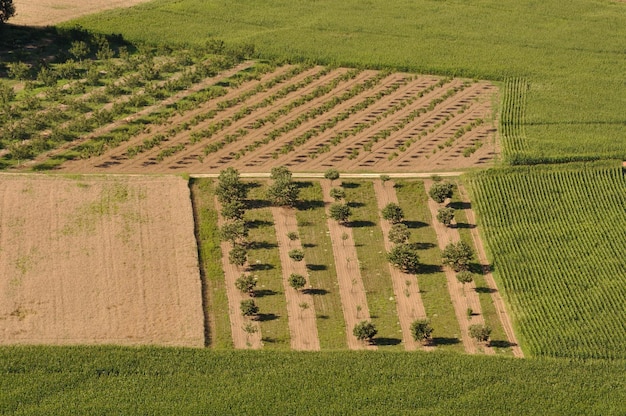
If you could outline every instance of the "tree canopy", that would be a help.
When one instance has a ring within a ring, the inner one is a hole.
[[[343,223],[347,222],[348,218],[350,217],[351,213],[350,207],[346,204],[339,203],[335,203],[330,206],[329,211],[330,217],[335,220],[339,222]]]
[[[15,7],[12,0],[0,0],[0,25],[6,22],[7,20],[15,15]]]
[[[404,214],[402,208],[398,204],[391,202],[385,206],[382,210],[382,215],[383,219],[387,220],[394,224],[402,222],[404,218]]]
[[[396,244],[387,255],[388,261],[394,266],[407,273],[417,273],[419,266],[419,257],[416,251],[408,244]]]
[[[460,241],[461,242],[448,244],[443,251],[442,256],[442,262],[446,265],[450,266],[454,271],[458,272],[469,269],[470,262],[474,256],[473,250],[471,248],[467,243]]]

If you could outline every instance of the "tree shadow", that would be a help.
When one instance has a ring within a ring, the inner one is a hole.
[[[323,201],[315,200],[300,200],[296,202],[296,209],[303,211],[318,208],[322,208],[324,207],[324,203]]]
[[[352,228],[359,228],[372,227],[376,225],[374,222],[366,220],[354,220],[356,221],[351,221],[346,225]]]
[[[495,291],[497,290],[488,287],[484,287],[480,286],[475,288],[475,292],[483,294],[489,294],[497,292]]]
[[[452,202],[447,205],[447,206],[456,210],[464,210],[471,209],[471,203],[467,202],[459,201],[455,201],[457,202]]]
[[[442,271],[442,269],[440,265],[425,264],[420,264],[418,269],[418,273],[421,274],[433,274],[438,273]]]
[[[347,205],[351,208],[359,208],[365,206],[365,204],[361,202],[348,202]]]
[[[296,184],[299,189],[303,189],[310,188],[313,186],[313,183],[309,181],[295,181]]]
[[[269,249],[277,248],[278,246],[277,244],[268,242],[266,241],[252,241],[247,244],[248,248],[252,250]]]
[[[517,344],[509,342],[510,341],[504,340],[492,340],[490,341],[490,345],[491,347],[500,348],[507,348],[515,346],[517,346]]]
[[[275,314],[271,313],[266,313],[268,314],[259,314],[257,315],[257,319],[259,322],[263,322],[275,320],[279,318],[279,316]]]
[[[317,314],[316,317],[316,319],[319,319],[326,320],[330,318],[328,315],[322,314]]]
[[[437,337],[434,337],[433,336],[432,341],[435,345],[455,345],[460,343],[460,340],[457,338]]]
[[[269,289],[261,289],[259,290],[254,290],[254,297],[256,298],[260,298],[268,296],[272,296],[277,294],[278,293],[274,291]]]
[[[306,264],[306,268],[311,271],[321,271],[326,270],[329,268],[325,265],[321,264]]]
[[[310,288],[302,290],[302,293],[312,295],[316,295],[321,296],[325,295],[329,293],[327,290],[318,288]]]
[[[428,224],[424,222],[420,221],[410,221],[406,220],[402,222],[410,229],[417,229],[428,226]]]
[[[343,182],[341,185],[342,188],[349,189],[355,189],[360,187],[361,186],[359,183],[353,182]]]
[[[264,199],[249,199],[244,202],[246,203],[245,204],[247,209],[258,209],[270,207],[271,205],[269,201]]]
[[[307,243],[303,244],[303,247],[306,248],[313,248],[317,246],[316,244],[310,243]]]
[[[256,229],[264,227],[269,227],[274,225],[274,223],[270,221],[262,220],[253,220],[251,221],[246,221],[245,226],[249,229]]]
[[[415,250],[424,250],[429,249],[435,247],[435,244],[431,243],[415,242],[414,243],[410,243],[410,247]]]
[[[472,229],[476,228],[476,226],[475,224],[461,223],[457,223],[454,228],[461,229]]]
[[[313,225],[315,225],[309,221],[298,221],[297,225],[299,226],[297,227],[307,227]]]
[[[272,337],[262,337],[262,342],[265,343],[271,343],[269,344],[277,343],[277,339]]]
[[[271,264],[267,263],[260,263],[256,264],[253,264],[249,266],[249,270],[253,272],[254,271],[259,271],[270,270],[275,269],[275,266]]]
[[[378,338],[374,338],[372,341],[373,344],[377,346],[390,346],[397,345],[401,343],[401,339],[395,338],[390,338],[380,337]]]

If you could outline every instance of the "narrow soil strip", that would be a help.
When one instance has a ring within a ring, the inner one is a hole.
[[[241,293],[235,286],[235,282],[243,271],[236,266],[229,263],[228,258],[228,254],[233,246],[227,242],[221,242],[222,258],[222,265],[225,276],[226,289],[229,305],[229,312],[233,344],[236,349],[258,349],[262,348],[262,337],[260,325],[242,316],[240,309],[240,302],[250,297]],[[218,216],[218,226],[221,228],[225,221],[221,215]],[[217,209],[221,214],[221,206],[216,196],[215,203]],[[245,327],[255,328],[256,332],[250,333],[246,332]]]
[[[448,267],[444,267],[447,280],[447,284],[450,295],[461,330],[461,336],[466,352],[473,354],[479,352],[477,342],[470,337],[469,332],[469,326],[476,324],[484,324],[479,298],[475,290],[475,284],[474,282],[463,285],[457,280],[455,271]],[[433,227],[436,231],[438,243],[441,251],[450,243],[455,243],[460,241],[460,236],[457,229],[448,227],[436,220],[437,214],[440,207],[432,198],[428,198],[428,206],[431,213]],[[493,348],[481,344],[483,352],[487,354],[495,354]],[[432,180],[424,180],[426,191],[434,184]],[[472,308],[472,314],[469,318],[467,314],[468,308]]]
[[[504,301],[497,288],[496,283],[490,268],[483,242],[476,227],[476,217],[470,203],[466,189],[460,183],[458,187],[461,198],[464,204],[468,207],[465,211],[471,234],[477,253],[478,260],[482,268],[486,283],[491,292],[492,299],[503,328],[505,332],[512,351],[515,357],[523,358],[524,355],[515,335],[511,319],[507,312]]]
[[[415,275],[405,273],[394,267],[390,263],[389,267],[396,301],[398,316],[403,336],[403,341],[406,350],[414,350],[424,345],[413,339],[410,329],[411,323],[417,319],[422,319],[427,317],[421,297],[417,279]],[[392,182],[383,183],[380,179],[373,182],[379,209],[380,222],[384,237],[384,243],[387,253],[393,248],[393,244],[389,241],[388,237],[391,226],[390,222],[382,218],[381,210],[389,203],[398,203],[398,199]]]
[[[299,274],[308,278],[305,261],[295,262],[289,256],[289,251],[295,249],[303,249],[299,239],[292,241],[286,235],[291,232],[297,232],[297,221],[294,209],[278,207],[271,207],[280,254],[287,307],[291,344],[293,350],[320,350],[313,296],[304,290],[296,290],[289,285],[288,279],[292,273]]]
[[[327,223],[333,247],[333,251],[344,315],[348,347],[353,350],[360,349],[376,349],[376,345],[367,345],[357,339],[352,332],[356,324],[364,320],[371,320],[364,287],[360,271],[352,230],[348,227],[343,226],[330,218],[329,211],[330,205],[335,201],[330,197],[331,181],[322,179],[321,183],[326,211],[328,216]]]

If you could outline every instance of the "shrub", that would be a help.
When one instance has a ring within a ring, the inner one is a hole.
[[[452,196],[454,185],[449,182],[436,182],[430,187],[429,194],[432,199],[438,203],[443,203],[446,198],[450,198]]]

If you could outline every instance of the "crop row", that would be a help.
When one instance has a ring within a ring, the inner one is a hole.
[[[526,98],[526,94],[529,88],[528,82],[522,78],[508,78],[504,83],[500,122],[500,129],[503,147],[504,156],[508,159],[513,158],[516,153],[523,151],[526,147],[526,142],[524,126],[525,120]]]
[[[477,205],[484,223],[484,230],[496,264],[498,276],[518,317],[518,326],[531,354],[558,357],[625,359],[626,334],[622,312],[626,297],[626,258],[623,254],[623,248],[626,244],[626,229],[618,224],[626,224],[626,181],[620,168],[612,164],[601,164],[529,169],[511,169],[502,174],[481,173],[476,175],[472,181]]]

